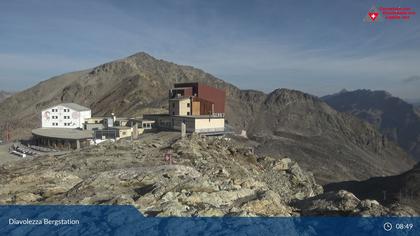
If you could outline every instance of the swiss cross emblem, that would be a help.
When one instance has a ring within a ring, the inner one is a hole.
[[[377,18],[379,14],[380,13],[374,12],[369,12],[368,14],[372,21],[375,21]]]
[[[378,22],[383,20],[380,12],[376,7],[372,7],[368,12],[364,19],[365,22],[369,22],[371,23]]]

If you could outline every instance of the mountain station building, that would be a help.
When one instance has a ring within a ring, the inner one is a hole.
[[[43,110],[42,111],[42,119],[41,117],[42,124],[42,128],[83,128],[85,121],[91,117],[91,109],[74,103],[63,103],[48,108]]]
[[[162,114],[144,115],[143,118],[149,120],[154,120],[156,128],[172,130],[181,130],[183,123],[186,127],[186,132],[190,133],[195,132],[209,135],[214,134],[221,134],[225,132],[225,121],[224,117],[225,111],[225,99],[226,95],[224,90],[212,87],[199,83],[179,83],[169,90],[168,100],[169,104],[169,114]]]

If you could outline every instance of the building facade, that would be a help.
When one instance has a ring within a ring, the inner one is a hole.
[[[187,130],[185,131],[191,133],[193,132],[207,134],[223,134],[225,131],[225,122],[224,118],[225,106],[225,91],[221,89],[215,88],[199,83],[183,83],[179,84],[175,84],[173,88],[169,90],[169,95],[168,99],[169,103],[169,114],[145,115],[144,118],[150,120],[155,120],[155,127],[162,129],[181,130],[184,123]]]
[[[169,114],[175,116],[184,116],[191,115],[192,113],[192,102],[190,97],[183,97],[179,98],[175,98],[169,99]]]
[[[85,121],[91,117],[91,111],[89,108],[73,103],[63,103],[43,110],[41,114],[42,128],[78,128],[83,129]]]
[[[189,133],[194,133],[192,132],[199,133],[207,134],[216,133],[223,133],[225,130],[225,122],[224,117],[195,116],[172,116],[164,114],[159,114],[155,115],[144,115],[144,119],[152,120],[156,121],[155,126],[161,129],[174,130],[180,131],[183,123],[186,125],[186,131]]]
[[[173,88],[169,90],[169,109],[170,115],[187,115],[187,114],[176,113],[182,110],[189,113],[188,115],[205,115],[220,116],[224,116],[225,110],[225,91],[221,89],[215,88],[204,84],[198,83],[178,83],[180,84],[175,84]]]

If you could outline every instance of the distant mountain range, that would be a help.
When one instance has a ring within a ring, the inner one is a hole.
[[[247,130],[250,140],[255,146],[256,152],[275,157],[287,156],[298,161],[301,166],[307,170],[312,171],[321,184],[349,180],[363,180],[374,176],[393,175],[409,170],[415,163],[399,146],[391,142],[372,125],[357,118],[350,114],[338,112],[318,98],[298,91],[283,89],[278,89],[268,94],[253,90],[242,90],[203,71],[189,66],[184,66],[156,59],[145,53],[139,53],[129,57],[104,64],[91,69],[61,75],[42,82],[31,88],[16,94],[0,104],[0,110],[7,111],[0,114],[0,125],[7,123],[13,127],[12,138],[29,137],[31,129],[40,126],[40,111],[44,108],[60,102],[74,102],[92,108],[93,115],[104,115],[113,112],[121,116],[139,116],[146,113],[167,112],[167,91],[174,83],[196,81],[227,90],[226,122],[237,130]]]
[[[0,103],[6,99],[7,98],[13,95],[13,92],[9,92],[1,90],[0,91]]]
[[[273,156],[284,155],[296,160],[306,169],[314,172],[318,182],[323,183],[342,181],[350,179],[364,179],[374,176],[390,175],[399,165],[399,161],[406,163],[413,163],[407,160],[406,154],[398,147],[394,143],[390,142],[372,126],[348,114],[337,112],[317,97],[297,91],[285,89],[278,89],[266,95],[254,91],[250,92],[243,104],[251,104],[253,113],[249,116],[251,124],[247,127],[248,135],[252,140],[257,141],[256,152],[261,155],[268,155]]]
[[[348,113],[356,116],[376,126],[387,138],[396,142],[405,150],[411,154],[415,159],[420,160],[420,118],[418,108],[384,91],[358,90],[353,91],[343,91],[339,93],[323,97],[322,99],[335,109],[339,111]]]

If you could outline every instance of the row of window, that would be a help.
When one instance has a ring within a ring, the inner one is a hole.
[[[175,108],[175,103],[172,103],[172,108]],[[190,103],[187,103],[187,107],[190,107]]]
[[[60,124],[58,122],[54,122],[53,121],[52,126],[57,126]],[[64,126],[71,126],[71,123],[64,123]]]
[[[172,115],[175,115],[175,112],[172,112]],[[187,115],[190,115],[190,112],[187,112]]]
[[[52,119],[58,119],[58,116],[52,116]],[[70,119],[70,116],[64,116],[64,119]]]
[[[57,108],[53,108],[52,111],[53,112],[58,112],[58,109]],[[65,112],[70,112],[70,109],[65,108],[64,111]]]

